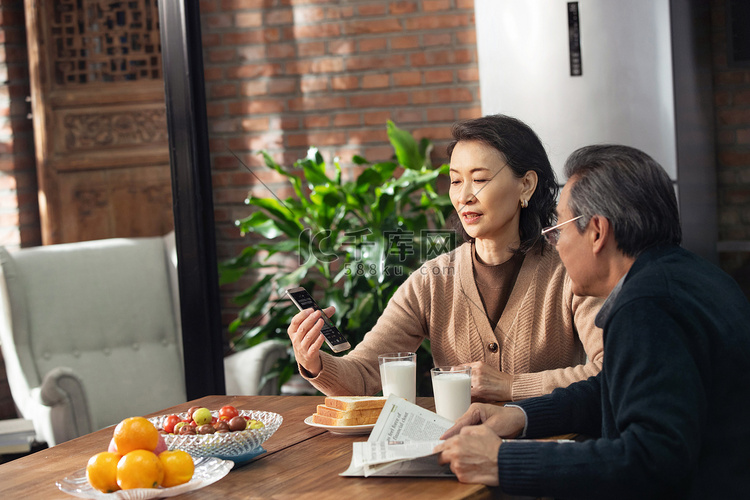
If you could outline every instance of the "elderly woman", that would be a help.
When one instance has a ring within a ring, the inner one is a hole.
[[[508,401],[537,396],[597,374],[601,370],[603,353],[601,330],[593,324],[602,299],[574,296],[571,282],[554,248],[539,237],[542,227],[553,225],[557,182],[544,148],[535,133],[519,120],[497,114],[456,124],[448,151],[450,162],[450,196],[458,218],[457,228],[466,241],[455,250],[426,262],[396,291],[376,325],[348,355],[337,357],[319,351],[323,341],[321,311],[305,310],[295,315],[288,329],[301,374],[327,395],[372,395],[382,389],[377,357],[381,353],[416,350],[426,337],[431,341],[434,365],[472,365],[472,399],[483,401]],[[335,309],[331,307],[322,311],[330,317]]]

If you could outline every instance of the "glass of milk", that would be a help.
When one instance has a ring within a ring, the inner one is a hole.
[[[398,352],[378,355],[378,359],[382,385],[383,395],[387,398],[390,394],[394,394],[407,400],[412,403],[416,403],[416,354],[413,352]]]
[[[431,374],[436,412],[439,415],[452,421],[455,421],[467,411],[471,403],[471,366],[447,366],[445,367],[436,367],[431,370]]]

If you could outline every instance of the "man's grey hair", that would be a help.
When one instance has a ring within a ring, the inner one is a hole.
[[[646,153],[632,147],[617,145],[595,145],[581,148],[572,153],[565,164],[565,174],[572,183],[569,193],[569,208],[574,216],[583,215],[576,223],[579,231],[583,231],[592,217],[598,215],[605,217],[612,225],[618,249],[627,256],[636,257],[650,247],[667,244],[679,245],[682,237],[677,201],[671,180],[662,167]]]

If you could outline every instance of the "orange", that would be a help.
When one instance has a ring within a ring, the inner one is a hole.
[[[117,449],[120,454],[124,455],[132,451],[139,449],[154,451],[159,441],[159,432],[153,424],[143,417],[131,417],[123,420],[117,425],[114,431],[113,439]]]
[[[158,455],[159,459],[164,467],[164,478],[161,484],[164,487],[170,487],[179,485],[188,482],[192,478],[194,471],[194,463],[192,457],[186,452],[182,450],[174,450],[172,451],[165,451]]]
[[[155,488],[159,486],[163,480],[164,474],[164,469],[162,464],[158,457],[151,451],[139,449],[130,452],[122,456],[117,465],[117,483],[122,490],[137,488]]]
[[[115,453],[109,452],[101,452],[91,457],[87,463],[86,472],[86,476],[89,483],[96,490],[106,493],[110,493],[120,489],[117,483],[117,466],[121,456]]]

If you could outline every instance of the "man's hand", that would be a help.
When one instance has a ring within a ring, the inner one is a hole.
[[[481,361],[478,361],[467,364],[471,367],[471,392],[472,400],[482,402],[487,402],[508,401],[512,400],[512,387],[513,377],[506,373],[500,371],[496,368]]]
[[[499,485],[497,459],[498,451],[501,444],[501,440],[492,429],[485,425],[463,427],[459,435],[453,437],[437,446],[434,451],[439,453],[438,460],[440,464],[450,464],[450,469],[457,477],[460,482],[469,483],[479,483],[494,486]]]
[[[441,437],[441,439],[448,439],[458,434],[465,427],[483,424],[495,432],[495,435],[504,438],[512,438],[518,436],[523,430],[526,424],[525,414],[521,409],[513,407],[506,407],[487,404],[473,403],[469,408],[465,414],[457,419],[453,427],[449,428]]]

